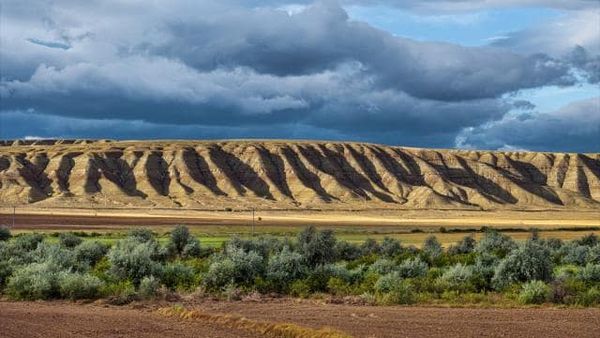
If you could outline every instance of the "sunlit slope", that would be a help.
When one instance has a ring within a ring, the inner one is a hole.
[[[227,208],[285,208],[360,209],[366,208],[517,209],[579,209],[600,208],[600,154],[585,154],[435,150],[384,146],[372,144],[316,141],[46,141],[6,141],[0,144],[0,203],[4,206],[10,205],[35,204],[40,206],[105,207],[151,207],[220,209]]]

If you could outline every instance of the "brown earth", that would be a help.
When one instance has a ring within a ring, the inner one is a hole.
[[[583,154],[421,149],[370,144],[316,141],[95,141],[29,141],[0,142],[0,206],[32,204],[38,207],[153,209],[158,208],[211,210],[260,208],[271,209],[304,210],[308,208],[333,210],[398,209],[502,210],[517,209],[600,210],[600,154]]]
[[[287,322],[314,329],[331,327],[356,337],[590,337],[597,337],[600,330],[600,308],[582,309],[534,308],[518,309],[452,308],[402,307],[380,307],[322,304],[283,299],[264,302],[232,302],[204,301],[189,307],[207,313],[240,315],[252,321]],[[137,309],[130,307],[106,307],[98,305],[81,305],[65,302],[0,302],[0,336],[7,337],[191,337],[251,337],[257,335],[247,331],[233,328],[226,324],[208,320],[192,319],[183,320],[160,316],[155,310],[158,305]]]
[[[80,305],[63,302],[0,302],[0,336],[7,338],[44,337],[149,337],[157,338],[166,337],[215,337],[222,338],[237,337],[244,338],[258,336],[244,331],[220,326],[215,324],[194,322],[183,322],[164,317],[150,310],[134,309],[123,307],[105,307],[90,305]]]

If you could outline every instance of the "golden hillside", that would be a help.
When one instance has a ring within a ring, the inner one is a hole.
[[[45,140],[41,141],[5,141],[0,144],[0,199],[2,206],[30,204],[46,207],[81,207],[100,206],[114,208],[142,207],[218,209],[228,208],[337,209],[389,208],[394,209],[581,209],[600,209],[600,154],[583,154],[416,149],[361,143],[344,143],[320,141],[105,141]]]

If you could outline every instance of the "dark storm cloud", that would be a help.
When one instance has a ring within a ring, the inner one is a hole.
[[[573,85],[576,80],[569,68],[575,61],[552,55],[491,47],[470,48],[444,43],[426,43],[395,36],[362,23],[350,20],[343,8],[334,2],[319,2],[294,15],[263,2],[251,5],[246,2],[174,1],[173,2],[115,1],[89,1],[27,2],[8,1],[2,12],[2,48],[0,55],[3,71],[0,87],[2,133],[7,133],[6,123],[17,128],[8,135],[52,136],[137,138],[280,137],[351,139],[412,145],[448,146],[461,130],[500,120],[512,109],[526,109],[523,101],[511,102],[505,96],[523,89],[554,85]],[[589,65],[588,55],[578,61]]]
[[[573,51],[565,58],[568,60],[583,73],[589,83],[600,83],[600,54],[595,55],[591,55],[584,47],[578,46],[573,49]]]
[[[259,72],[281,76],[318,73],[347,61],[360,62],[366,73],[373,75],[376,87],[397,89],[419,98],[452,101],[496,97],[506,92],[551,84],[567,85],[573,83],[567,65],[543,55],[522,56],[506,51],[487,48],[467,48],[449,44],[419,42],[397,37],[359,22],[350,21],[343,8],[331,3],[321,3],[308,8],[299,14],[290,16],[280,10],[241,10],[229,12],[216,20],[212,18],[168,24],[168,37],[156,46],[144,44],[152,52],[183,59],[185,63],[197,69],[208,70],[224,66],[228,67],[247,66]]]

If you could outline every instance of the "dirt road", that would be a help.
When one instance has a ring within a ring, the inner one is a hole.
[[[600,330],[600,309],[556,309],[552,308],[526,309],[427,308],[423,307],[376,307],[309,303],[283,299],[264,302],[228,302],[206,301],[187,306],[191,309],[198,309],[204,312],[237,314],[252,320],[275,322],[287,322],[316,329],[328,326],[356,337],[577,337],[597,337]],[[222,324],[195,319],[183,320],[163,317],[155,312],[152,306],[139,309],[128,307],[105,307],[97,305],[81,305],[65,302],[0,302],[0,335],[4,337],[204,337],[254,337],[253,333],[229,327]]]
[[[262,210],[256,212],[256,224],[263,226],[305,226],[309,224],[324,226],[369,226],[435,228],[444,227],[478,228],[482,226],[503,227],[536,227],[543,229],[566,227],[600,227],[600,211],[579,212],[557,211],[456,211],[431,210],[347,212],[331,211],[305,211],[301,212]],[[248,211],[224,212],[183,210],[179,211],[155,210],[118,210],[48,209],[44,210],[28,209],[17,210],[14,221],[16,229],[110,229],[134,226],[169,226],[180,224],[195,226],[221,225],[236,226],[248,226],[252,221],[252,213]],[[13,216],[10,210],[0,208],[0,224],[12,225]]]

